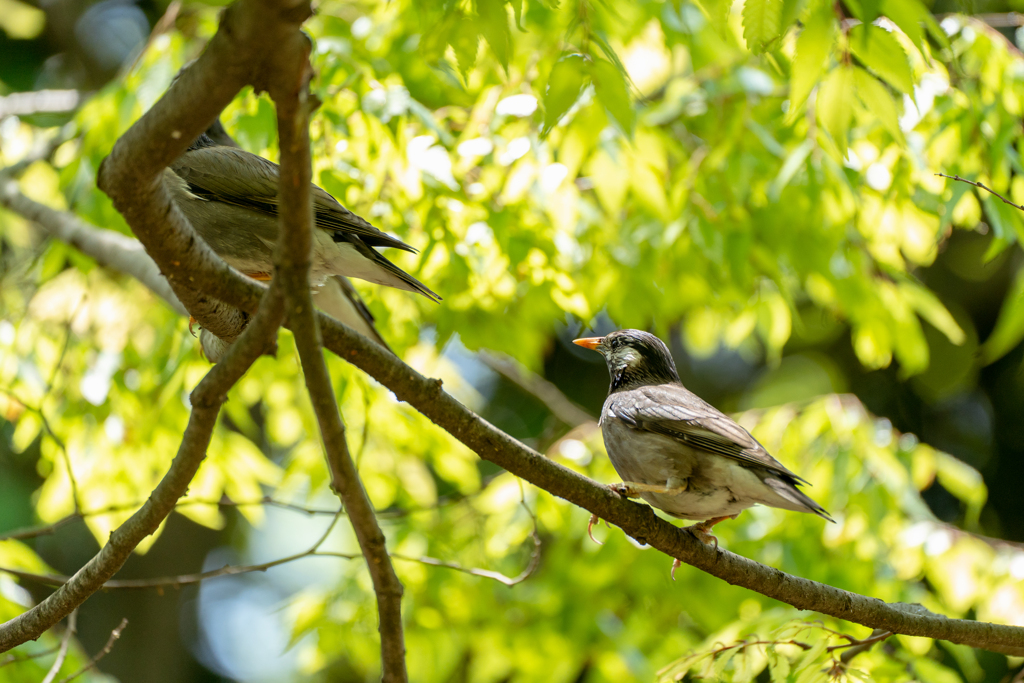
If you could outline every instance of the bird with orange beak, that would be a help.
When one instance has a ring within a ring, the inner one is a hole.
[[[612,382],[601,413],[600,424],[608,456],[623,482],[610,487],[626,497],[638,497],[672,516],[699,521],[688,529],[705,543],[718,540],[710,533],[713,526],[756,504],[814,514],[834,522],[822,507],[796,487],[805,481],[782,465],[743,427],[684,387],[667,346],[653,334],[628,328],[605,336],[577,339],[573,343],[604,355]]]

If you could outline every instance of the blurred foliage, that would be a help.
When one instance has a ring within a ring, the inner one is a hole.
[[[979,180],[1021,203],[1024,199],[1020,153],[1024,59],[998,34],[978,22],[951,16],[940,25],[917,0],[773,0],[611,3],[478,0],[459,2],[323,2],[306,27],[315,42],[313,87],[323,104],[312,122],[315,179],[345,205],[418,248],[420,254],[387,254],[446,298],[436,306],[402,292],[358,283],[386,339],[407,360],[476,410],[501,411],[492,382],[461,348],[500,350],[539,370],[561,325],[613,324],[680,334],[689,355],[707,358],[724,347],[775,367],[774,381],[757,387],[743,422],[778,458],[814,484],[813,495],[839,523],[758,507],[720,528],[723,547],[789,572],[885,600],[919,603],[937,613],[1024,625],[1024,551],[939,522],[919,495],[936,482],[954,497],[964,529],[976,532],[988,492],[977,470],[868,414],[854,398],[834,396],[777,405],[838,388],[826,357],[782,356],[785,345],[835,337],[848,328],[856,356],[866,370],[893,366],[933,395],[946,395],[977,373],[978,332],[918,278],[956,229],[993,233],[971,270],[1000,258],[1024,235],[1024,216],[992,197],[935,176],[938,171]],[[404,585],[410,670],[415,681],[617,681],[689,676],[715,680],[995,681],[1007,671],[1007,659],[921,639],[896,637],[842,664],[827,647],[845,642],[824,627],[863,639],[868,630],[829,619],[822,622],[688,568],[671,583],[667,557],[639,549],[616,530],[597,529],[603,547],[586,539],[586,513],[495,470],[360,373],[333,356],[328,360],[365,485],[383,518],[392,551],[517,574],[529,563],[535,524],[544,546],[537,572],[513,589],[481,577],[396,559]],[[82,513],[99,543],[143,501],[171,461],[188,416],[187,395],[208,367],[186,325],[148,292],[6,212],[0,215],[0,468],[35,475],[34,517],[0,499],[5,529]],[[303,505],[326,505],[327,474],[290,336],[283,332],[277,359],[262,358],[232,392],[209,452],[180,513],[211,529],[231,523],[217,501],[231,499],[248,522],[236,543],[255,562],[258,547],[288,555],[309,524],[297,517],[283,530],[259,503],[264,494]],[[174,31],[153,38],[138,63],[95,94],[71,120],[77,136],[22,176],[25,193],[104,228],[129,231],[95,183],[95,171],[115,139],[151,106],[217,27],[214,10],[186,5]],[[373,591],[363,565],[318,559],[319,580],[296,586],[278,578],[282,609],[260,616],[290,629],[290,680],[367,680],[379,667]],[[517,425],[552,457],[604,483],[616,480],[592,425],[564,435]],[[276,118],[270,99],[245,91],[222,115],[243,148],[276,159]],[[984,361],[996,361],[1024,338],[1019,275],[994,332],[980,348]],[[47,132],[38,120],[0,121],[0,162],[16,162]],[[29,543],[2,541],[0,567],[49,572]],[[243,660],[267,657],[239,631],[232,679],[275,680]],[[10,617],[34,598],[0,573],[0,610]],[[38,680],[38,662],[0,667],[0,680]],[[332,549],[352,553],[357,546],[344,528],[332,534]]]

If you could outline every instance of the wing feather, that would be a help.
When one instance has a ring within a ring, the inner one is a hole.
[[[796,481],[807,483],[771,456],[752,435],[730,418],[680,385],[674,383],[643,387],[627,392],[610,407],[615,416],[634,427],[671,437],[692,447],[736,460],[744,464],[765,469]]]
[[[187,152],[172,164],[171,170],[188,183],[190,192],[201,198],[218,201],[273,215],[278,214],[278,201],[279,167],[266,159],[237,148],[219,146],[201,148]],[[357,235],[370,246],[390,247],[416,252],[414,248],[380,230],[336,201],[329,193],[314,185],[312,193],[316,223],[321,229]]]

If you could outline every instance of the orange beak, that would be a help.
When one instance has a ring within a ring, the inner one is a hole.
[[[582,338],[574,340],[573,343],[582,347],[593,350],[604,341],[604,337],[593,337],[589,338]]]

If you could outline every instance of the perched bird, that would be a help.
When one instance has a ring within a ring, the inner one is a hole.
[[[226,262],[254,279],[268,280],[272,270],[272,253],[277,239],[279,166],[268,160],[233,146],[219,143],[203,132],[163,174],[175,202],[199,234]],[[311,284],[319,285],[332,275],[349,276],[421,294],[435,301],[442,300],[439,296],[377,252],[375,247],[390,247],[416,252],[411,246],[386,234],[344,207],[325,191],[313,184],[311,188],[315,221]],[[216,123],[210,132],[216,135]]]
[[[776,460],[740,425],[683,387],[667,346],[653,334],[628,328],[600,337],[577,339],[573,343],[599,352],[605,357],[611,378],[610,389],[599,421],[609,458],[624,482],[610,487],[628,497],[640,497],[653,506],[681,519],[700,520],[689,529],[705,542],[718,540],[709,532],[716,523],[733,518],[755,504],[815,514],[834,522],[823,508],[797,488],[797,483],[807,483]]]

